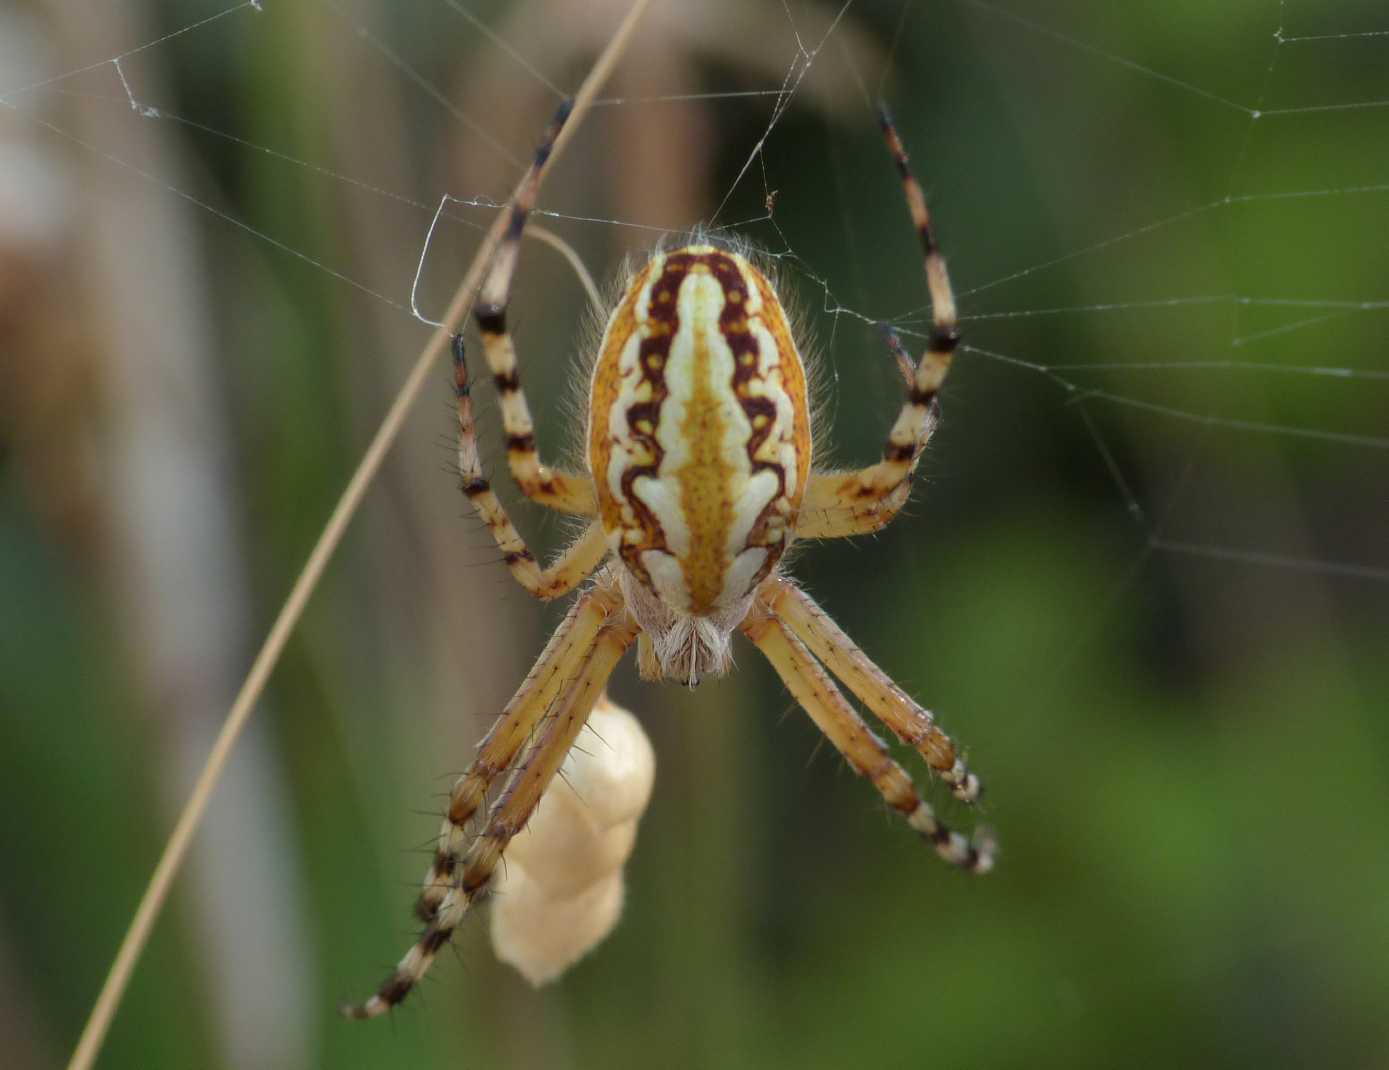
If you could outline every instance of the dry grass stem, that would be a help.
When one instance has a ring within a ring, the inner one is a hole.
[[[273,670],[335,550],[437,361],[461,324],[507,220],[508,212],[499,211],[478,249],[443,318],[422,351],[339,500],[258,653],[232,705],[189,798],[167,842],[107,976],[68,1066],[69,1070],[86,1070],[94,1063],[138,961],[164,905],[217,784]],[[576,94],[572,113],[554,145],[547,171],[579,126],[592,101],[618,61],[650,0],[636,0]]]

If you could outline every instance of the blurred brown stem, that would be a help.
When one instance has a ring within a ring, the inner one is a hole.
[[[170,889],[238,739],[308,601],[375,476],[434,365],[466,315],[484,267],[488,264],[509,214],[498,211],[439,325],[422,351],[332,513],[263,644],[225,720],[204,767],[154,871],[68,1065],[69,1070],[86,1070],[94,1063],[139,958],[166,901]],[[620,56],[650,0],[636,0],[576,94],[572,115],[557,138],[547,169],[561,153]]]

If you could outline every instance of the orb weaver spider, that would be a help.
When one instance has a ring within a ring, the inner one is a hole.
[[[731,634],[738,629],[766,656],[792,695],[853,768],[949,863],[970,873],[986,873],[993,865],[994,846],[987,836],[972,841],[943,823],[830,677],[838,679],[967,804],[979,799],[981,784],[931,715],[893,683],[778,566],[793,539],[846,537],[880,530],[904,507],[920,456],[938,421],[938,394],[959,341],[954,297],[925,203],[892,120],[882,108],[879,125],[901,177],[908,209],[923,250],[934,321],[925,354],[913,363],[892,334],[888,342],[906,382],[906,397],[879,462],[853,472],[813,471],[806,375],[781,303],[766,276],[743,255],[714,244],[693,244],[657,253],[632,277],[608,320],[591,377],[585,474],[542,464],[505,316],[522,237],[565,107],[548,129],[518,196],[473,313],[499,396],[511,476],[530,500],[590,520],[582,535],[550,566],[540,568],[480,468],[463,341],[454,338],[454,369],[462,491],[485,522],[516,581],[538,599],[560,598],[592,576],[455,786],[416,908],[425,930],[374,996],[343,1011],[355,1019],[377,1017],[400,1003],[416,986],[469,908],[487,894],[507,844],[526,824],[577,738],[617,664],[635,642],[641,677],[694,683],[731,667]],[[466,830],[493,784],[510,771],[510,779],[471,843]]]

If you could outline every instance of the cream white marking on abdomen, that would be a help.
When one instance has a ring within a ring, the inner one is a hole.
[[[674,613],[699,616],[723,613],[746,599],[783,553],[808,472],[810,445],[803,370],[780,306],[768,282],[743,257],[710,247],[693,246],[653,258],[610,320],[594,376],[589,460],[599,481],[600,510],[611,546],[640,582]]]

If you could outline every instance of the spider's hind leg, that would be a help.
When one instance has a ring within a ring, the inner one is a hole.
[[[545,166],[554,143],[568,115],[568,102],[560,108],[536,151],[535,158],[510,210],[512,216],[495,254],[473,311],[482,340],[484,352],[498,391],[506,439],[508,466],[517,485],[532,500],[562,512],[590,516],[597,512],[592,481],[584,475],[564,471],[542,464],[538,453],[534,424],[521,383],[515,347],[507,326],[507,310],[526,221],[535,204]]]
[[[462,336],[453,339],[454,383],[459,434],[457,452],[463,492],[484,521],[513,577],[529,592],[539,598],[549,600],[568,593],[596,568],[606,554],[606,542],[601,524],[595,520],[558,560],[545,569],[541,568],[483,473],[478,447],[471,395],[471,386]]]
[[[933,320],[925,352],[917,363],[909,360],[894,332],[888,332],[887,342],[906,380],[907,395],[892,427],[880,462],[850,473],[814,473],[807,488],[796,533],[799,538],[829,538],[849,536],[876,530],[890,521],[907,501],[911,478],[939,419],[938,397],[960,339],[956,305],[945,262],[934,236],[925,197],[909,166],[908,158],[889,113],[881,108],[880,125],[889,151],[898,168],[909,213],[922,249]]]

